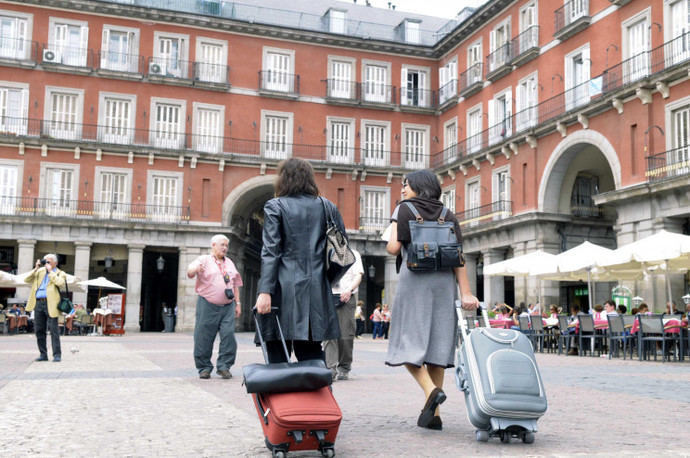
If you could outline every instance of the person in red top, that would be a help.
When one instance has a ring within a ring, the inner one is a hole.
[[[194,336],[194,360],[201,379],[209,379],[213,368],[211,361],[213,347],[216,335],[220,334],[219,352],[216,363],[217,373],[224,379],[231,378],[230,368],[235,362],[237,345],[234,333],[235,321],[241,314],[241,304],[239,298],[239,287],[243,285],[241,277],[234,264],[226,255],[229,242],[228,237],[218,234],[211,238],[211,253],[199,257],[188,266],[187,275],[190,279],[196,277],[196,291],[198,295]]]

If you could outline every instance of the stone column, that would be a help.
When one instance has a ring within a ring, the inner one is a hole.
[[[177,322],[176,331],[193,331],[195,324],[195,318],[197,295],[195,291],[195,279],[188,278],[186,274],[189,264],[195,259],[202,254],[202,248],[181,248],[179,256],[178,271],[177,315]]]
[[[528,279],[526,276],[516,276],[514,279],[514,296],[515,304],[507,304],[515,308],[521,301],[527,303],[528,291],[529,290]],[[513,257],[521,256],[527,253],[526,242],[516,242],[513,246]]]
[[[143,263],[143,250],[146,246],[142,244],[130,244],[128,247],[128,254],[126,302],[125,331],[130,332],[140,332],[139,318],[141,299],[142,269]]]
[[[24,273],[33,269],[35,262],[34,254],[35,248],[36,240],[17,240],[18,245],[17,268],[18,273]],[[27,299],[31,289],[24,287],[16,289],[15,297],[25,300]]]
[[[484,303],[490,310],[494,303],[499,303],[504,302],[505,298],[504,283],[504,276],[488,276],[484,275]],[[488,249],[484,254],[484,267],[504,260],[504,250],[498,249]]]
[[[83,281],[88,279],[90,259],[90,253],[92,242],[83,242],[79,241],[74,243],[75,247],[75,263],[74,274],[78,279]],[[73,292],[73,302],[76,304],[83,304],[86,309],[87,302],[87,291],[82,292]]]
[[[384,279],[384,286],[385,290],[384,297],[384,302],[388,304],[392,308],[399,277],[396,271],[396,257],[390,256],[386,256],[385,260]]]

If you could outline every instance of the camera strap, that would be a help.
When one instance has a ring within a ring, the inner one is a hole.
[[[219,261],[216,257],[212,255],[213,258],[221,273],[223,279],[226,284],[229,282],[230,278],[225,269],[225,257],[223,257],[222,261]]]

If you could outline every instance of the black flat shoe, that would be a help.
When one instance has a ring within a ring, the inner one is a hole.
[[[433,418],[426,427],[429,429],[434,430],[442,430],[443,424],[441,419],[440,416],[434,416]]]
[[[417,422],[418,426],[426,428],[433,420],[435,411],[438,406],[445,401],[447,397],[443,391],[439,388],[435,388],[430,394],[420,415]]]

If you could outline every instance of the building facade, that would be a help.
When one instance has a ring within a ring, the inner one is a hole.
[[[367,272],[359,294],[371,306],[382,298],[390,302],[396,284],[395,261],[387,255],[380,236],[399,197],[403,175],[413,169],[432,168],[442,181],[443,200],[461,219],[470,278],[480,299],[488,303],[542,300],[564,304],[580,301],[581,284],[483,277],[482,266],[537,249],[557,253],[587,240],[614,248],[662,229],[690,233],[688,138],[690,118],[690,0],[576,0],[556,2],[490,0],[475,11],[465,10],[453,21],[341,2],[294,2],[288,12],[277,1],[157,0],[0,1],[0,261],[7,270],[28,271],[38,256],[56,251],[64,268],[83,279],[103,275],[127,287],[125,329],[150,331],[162,329],[161,303],[178,306],[178,330],[194,327],[194,283],[185,277],[187,263],[208,250],[210,236],[220,232],[230,236],[230,254],[244,278],[243,304],[252,307],[260,268],[262,207],[271,196],[276,165],[286,157],[301,157],[313,163],[321,192],[339,207],[354,246],[362,252]],[[663,290],[649,280],[628,285],[651,303],[663,304]],[[674,298],[686,294],[687,276],[672,277]],[[74,302],[93,304],[95,297],[74,292]],[[611,284],[598,287],[597,300],[608,295]],[[238,326],[250,329],[249,312]]]

